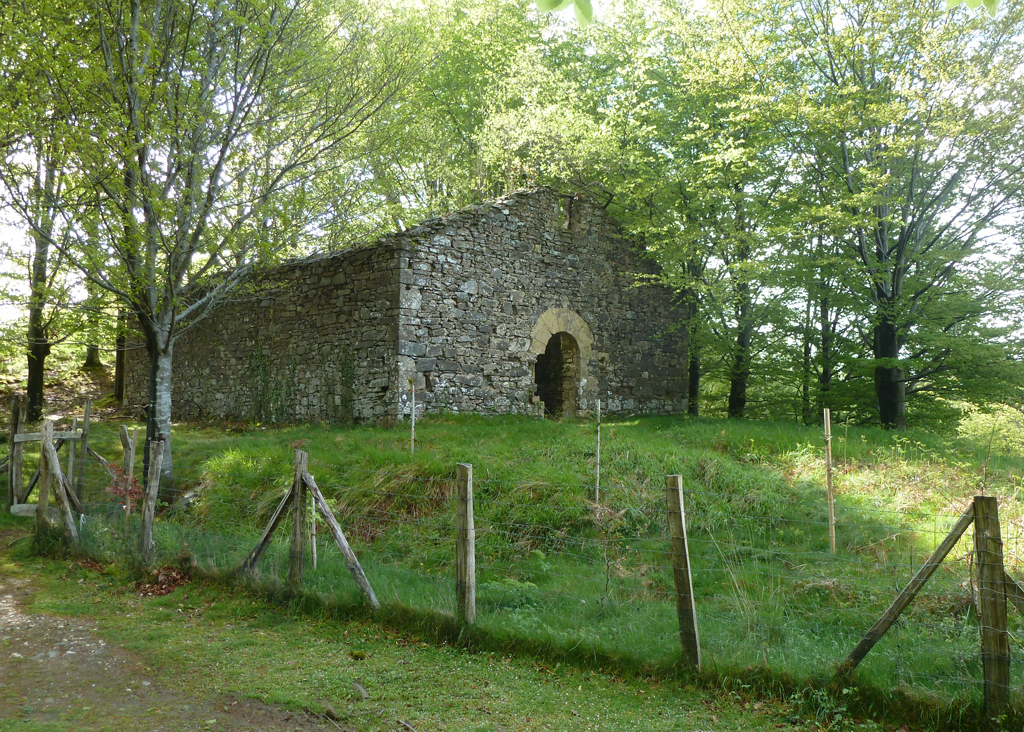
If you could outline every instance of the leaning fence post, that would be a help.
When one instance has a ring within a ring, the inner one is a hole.
[[[457,523],[456,546],[456,589],[457,611],[459,620],[468,625],[475,623],[475,533],[473,513],[473,481],[471,464],[459,463],[457,467]]]
[[[979,625],[981,640],[984,681],[984,710],[991,729],[1002,729],[999,718],[1005,711],[1009,703],[1010,659],[1008,642],[1005,576],[998,512],[998,503],[996,497],[976,496],[974,500],[975,516],[975,548],[979,582]]]
[[[291,592],[296,593],[301,589],[304,571],[306,536],[306,521],[308,517],[308,512],[306,500],[307,492],[303,476],[307,472],[308,454],[300,450],[295,450],[295,468],[293,484],[292,517],[292,528],[289,552],[288,588]]]
[[[75,484],[75,470],[76,452],[75,441],[73,437],[67,440],[69,447],[67,462],[67,469],[66,473],[69,484],[73,487]],[[74,417],[71,429],[72,436],[78,429],[78,418]]]
[[[684,662],[699,669],[700,665],[700,651],[688,551],[681,475],[668,475],[666,481],[667,513],[670,537],[670,558],[673,570],[680,637]]]
[[[77,474],[76,482],[74,486],[75,492],[81,503],[83,496],[84,477],[85,467],[88,461],[88,446],[92,401],[91,399],[87,399],[85,403],[81,444],[81,462],[80,469]],[[72,454],[74,451],[74,444],[72,441]]]
[[[7,469],[8,485],[8,494],[6,505],[8,510],[17,502],[20,489],[21,472],[20,467],[20,456],[21,448],[20,443],[15,443],[15,437],[21,430],[21,401],[19,396],[13,395],[11,405],[11,417],[9,443],[9,456]],[[16,462],[18,462],[18,468],[16,471]]]
[[[77,500],[74,496],[70,482],[62,472],[58,454],[53,439],[53,421],[45,420],[42,426],[40,457],[40,471],[45,474],[48,491],[52,490],[61,520],[72,543],[78,544],[79,538],[72,509],[72,503]],[[37,504],[37,519],[41,511],[45,517],[48,510],[48,499]],[[36,524],[49,526],[49,516],[43,524]],[[80,510],[80,505],[75,507]]]
[[[143,500],[142,519],[139,542],[139,551],[143,564],[148,564],[152,559],[152,555],[155,548],[153,537],[153,527],[155,515],[155,510],[159,488],[164,443],[161,439],[149,442],[150,466],[145,495]]]
[[[836,554],[835,514],[832,464],[830,408],[824,408],[824,430],[826,473],[829,531],[830,553]]]
[[[35,527],[37,535],[43,536],[50,532],[51,526],[48,513],[50,484],[51,482],[52,466],[41,449],[39,465],[40,475],[37,494],[37,504],[35,520]],[[51,420],[44,420],[41,426],[41,446],[46,445],[48,441],[52,442],[53,436],[53,425]]]

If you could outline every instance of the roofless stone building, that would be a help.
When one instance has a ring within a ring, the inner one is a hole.
[[[184,334],[175,345],[173,360],[173,402],[176,419],[233,418],[267,421],[390,421],[410,414],[411,383],[415,382],[417,414],[437,411],[571,415],[592,411],[599,397],[606,413],[684,413],[687,399],[687,340],[682,311],[667,288],[637,284],[638,276],[657,272],[654,265],[634,252],[602,208],[544,187],[469,208],[383,238],[370,247],[287,263],[262,275],[257,283]],[[147,366],[144,348],[127,350],[125,403],[145,405]]]

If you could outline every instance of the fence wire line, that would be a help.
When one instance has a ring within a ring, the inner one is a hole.
[[[696,608],[705,662],[726,669],[756,665],[799,676],[820,673],[840,662],[906,583],[960,515],[958,510],[897,512],[883,507],[857,506],[838,513],[840,527],[860,531],[869,542],[831,555],[827,549],[827,520],[758,512],[756,503],[724,525],[707,523],[700,512],[724,497],[711,490],[687,487],[685,495]],[[516,520],[526,501],[490,498],[491,483],[475,480],[478,624],[495,632],[547,642],[566,649],[581,645],[650,662],[669,662],[678,655],[678,629],[661,487],[651,480],[647,506],[617,504],[610,485],[604,504],[576,503],[590,483],[542,484],[563,495],[529,504],[545,521]],[[454,612],[455,517],[452,481],[396,473],[374,487],[321,478],[317,482],[358,554],[379,599],[429,611]],[[859,673],[880,685],[940,694],[951,700],[978,699],[982,686],[972,529],[968,530],[901,619],[865,660]],[[283,470],[262,482],[251,473],[217,472],[220,480],[242,479],[257,490],[197,491],[192,513],[170,513],[157,526],[158,553],[168,562],[186,548],[202,566],[229,572],[248,554],[289,482]],[[89,503],[83,539],[92,552],[112,556],[132,545],[137,515],[126,531],[119,499],[104,491],[110,480],[95,461],[77,459]],[[322,527],[318,533],[319,568],[306,567],[307,590],[329,597],[358,600],[341,556]],[[264,581],[283,582],[287,574],[287,538],[281,528],[259,568]],[[1006,570],[1017,575],[1020,552],[1019,511],[1006,511],[1003,515]],[[1013,688],[1021,689],[1024,627],[1013,608],[1009,609]],[[622,510],[645,524],[645,532],[630,531],[614,517]],[[217,530],[201,517],[216,511]],[[515,489],[528,481],[499,481]],[[793,529],[803,531],[803,540],[794,540]]]

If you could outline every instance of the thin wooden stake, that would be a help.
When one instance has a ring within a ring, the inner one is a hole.
[[[130,459],[126,468],[126,472],[129,477],[133,477],[134,473],[134,467],[137,455],[137,447],[138,429],[137,427],[133,427],[131,442]]]
[[[667,515],[670,535],[670,551],[669,556],[673,569],[680,637],[684,662],[699,670],[701,661],[699,639],[695,610],[685,525],[685,514],[681,475],[668,475],[666,480]]]
[[[601,449],[601,399],[596,399],[596,425],[597,429],[596,438],[596,455],[595,478],[595,503],[600,503],[600,471]]]
[[[472,464],[459,463],[457,467],[457,521],[456,544],[456,592],[457,612],[459,620],[468,625],[475,624],[475,532],[473,510],[473,479]]]
[[[297,593],[301,590],[304,573],[306,536],[307,502],[306,486],[302,476],[307,472],[308,454],[301,450],[295,450],[292,510],[292,527],[289,552],[288,588],[293,593]]]
[[[148,565],[152,560],[155,547],[153,536],[153,527],[155,516],[155,510],[159,489],[163,452],[165,443],[161,440],[154,440],[149,443],[150,467],[142,509],[142,521],[139,542],[139,551],[143,565]]]
[[[74,440],[70,440],[69,443],[69,447],[67,461],[67,469],[66,474],[69,482],[73,487],[75,484],[75,472],[76,448]],[[78,417],[73,418],[72,432],[77,432],[78,426]]]
[[[91,399],[87,399],[85,403],[81,443],[81,465],[74,486],[75,494],[81,502],[83,496],[85,465],[87,464],[89,435],[91,419],[91,413],[92,403]],[[74,452],[75,447],[72,442],[72,452]]]
[[[415,379],[410,379],[409,381],[411,388],[411,426],[410,451],[413,455],[415,452],[415,447],[416,437],[415,433],[416,413],[416,400]]]
[[[373,610],[380,610],[380,604],[342,530],[318,488],[312,476],[307,472],[303,478],[311,493],[314,501],[330,530],[349,570],[357,586]]]
[[[870,628],[862,639],[849,655],[837,669],[837,676],[845,676],[850,674],[899,617],[956,544],[975,518],[975,509],[973,503],[962,515],[946,537],[923,564],[913,578],[876,623]]]
[[[835,515],[832,464],[831,437],[831,431],[830,408],[824,408],[824,431],[828,511],[830,553],[836,554]]]
[[[1000,719],[1009,704],[1010,678],[1010,657],[1008,644],[1005,575],[998,512],[998,503],[996,497],[976,496],[974,500],[975,522],[975,548],[978,571],[979,627],[980,631],[984,680],[984,711],[992,731],[1003,729]]]

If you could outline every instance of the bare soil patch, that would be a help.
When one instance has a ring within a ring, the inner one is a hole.
[[[17,720],[78,730],[144,730],[156,732],[164,730],[292,731],[349,730],[353,729],[309,712],[296,712],[237,696],[206,697],[200,690],[193,696],[172,687],[133,653],[105,642],[95,633],[95,625],[87,620],[32,613],[28,611],[33,590],[30,580],[5,575],[0,569],[0,722]],[[8,531],[0,539],[6,546],[14,536]],[[168,587],[158,581],[156,588]]]

